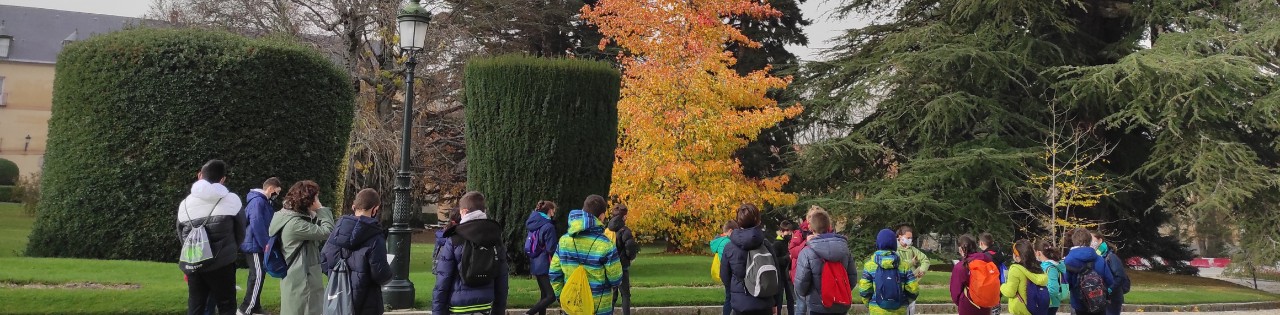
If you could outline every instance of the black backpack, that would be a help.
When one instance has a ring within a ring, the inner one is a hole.
[[[462,279],[465,284],[470,287],[479,287],[488,285],[493,283],[494,279],[499,275],[501,262],[499,259],[503,252],[500,245],[481,245],[471,241],[464,240],[463,249],[460,265]]]
[[[1079,269],[1076,274],[1077,282],[1076,294],[1084,307],[1084,312],[1091,313],[1097,313],[1105,311],[1108,304],[1108,300],[1107,287],[1104,280],[1098,272],[1093,267],[1090,263],[1086,263],[1084,267]]]

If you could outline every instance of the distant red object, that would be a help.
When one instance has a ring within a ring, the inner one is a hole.
[[[1230,258],[1194,258],[1188,264],[1195,267],[1204,268],[1224,268],[1230,264],[1231,260]]]

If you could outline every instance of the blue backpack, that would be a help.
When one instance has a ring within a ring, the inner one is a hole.
[[[545,251],[542,244],[540,244],[540,238],[536,230],[532,230],[527,233],[527,236],[525,241],[524,250],[526,254],[530,259],[534,258],[538,256]]]
[[[900,308],[908,303],[907,299],[904,293],[903,281],[899,266],[900,259],[890,252],[885,256],[878,255],[875,257],[876,269],[873,280],[874,286],[874,295],[872,299],[881,309],[890,310],[895,310]],[[892,259],[892,269],[884,268],[881,262],[885,259]]]
[[[1026,307],[1030,314],[1035,315],[1049,315],[1050,302],[1051,298],[1047,288],[1043,286],[1039,286],[1028,280],[1026,283],[1026,297],[1019,297]]]
[[[263,262],[263,268],[266,273],[272,277],[282,279],[287,276],[287,272],[290,264],[296,260],[298,255],[302,250],[296,251],[292,257],[286,259],[282,242],[280,236],[282,229],[290,222],[286,222],[286,224],[281,226],[281,231],[276,231],[275,235],[271,236],[263,250],[264,255]]]

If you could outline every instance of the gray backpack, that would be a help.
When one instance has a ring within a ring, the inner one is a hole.
[[[775,296],[780,291],[779,278],[780,280],[779,271],[776,267],[774,257],[767,246],[763,245],[747,252],[748,258],[744,282],[747,291],[751,296],[762,298]]]
[[[338,257],[333,269],[328,273],[329,281],[325,291],[326,300],[324,304],[323,315],[349,315],[354,314],[354,308],[352,292],[352,286],[349,278],[350,274],[349,268],[345,257]]]

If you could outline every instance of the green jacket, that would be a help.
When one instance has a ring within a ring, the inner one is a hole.
[[[896,254],[902,259],[903,265],[908,266],[907,269],[920,272],[921,276],[916,278],[922,279],[925,273],[927,272],[930,265],[930,260],[923,252],[914,246],[906,247],[899,245]]]
[[[320,266],[321,262],[319,253],[320,243],[328,238],[334,227],[333,212],[328,208],[319,208],[315,218],[289,210],[276,211],[272,219],[269,230],[271,236],[280,235],[283,253],[287,259],[294,259],[289,265],[287,276],[280,281],[281,303],[280,315],[322,315],[325,291],[323,280],[325,273]]]
[[[1046,286],[1048,283],[1047,275],[1043,273],[1034,273],[1018,263],[1009,266],[1007,273],[1007,281],[1000,286],[1001,293],[1007,300],[1010,313],[1017,315],[1031,315],[1025,304],[1026,288],[1026,282],[1030,281],[1038,286]]]

